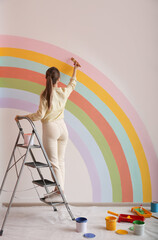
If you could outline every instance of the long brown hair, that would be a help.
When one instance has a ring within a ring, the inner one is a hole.
[[[60,77],[60,73],[58,69],[54,67],[49,68],[46,72],[46,85],[45,89],[42,94],[43,97],[47,100],[48,108],[49,110],[51,105],[51,100],[53,87],[56,83]]]

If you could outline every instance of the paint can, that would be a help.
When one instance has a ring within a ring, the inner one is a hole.
[[[158,211],[158,202],[157,201],[153,201],[152,203],[151,201],[151,212],[153,212],[157,213]]]
[[[76,231],[79,232],[86,233],[87,231],[87,218],[83,217],[80,217],[76,218]]]
[[[116,230],[116,224],[117,218],[112,216],[108,216],[105,218],[106,222],[106,229],[109,230],[113,231]]]
[[[145,222],[137,220],[133,222],[134,226],[134,234],[137,235],[143,235],[144,234]]]
[[[24,134],[24,145],[27,146],[28,146],[28,145],[30,141],[31,135],[33,134],[29,133],[28,134]],[[34,143],[34,137],[32,137],[31,144],[32,146]]]

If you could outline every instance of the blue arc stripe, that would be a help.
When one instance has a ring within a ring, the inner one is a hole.
[[[131,178],[133,189],[133,201],[136,202],[143,202],[142,183],[141,176],[139,167],[135,153],[131,143],[123,127],[119,121],[110,109],[91,91],[82,84],[78,82],[78,83],[75,90],[79,93],[93,105],[102,115],[113,129],[121,145],[128,163]],[[41,64],[23,59],[16,58],[12,57],[0,57],[0,62],[1,66],[6,66],[23,68],[44,74],[48,67]],[[61,74],[61,78],[63,83],[68,83],[70,77],[64,74]]]

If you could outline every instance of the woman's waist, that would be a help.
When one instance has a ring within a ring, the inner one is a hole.
[[[55,123],[64,122],[64,118],[60,116],[61,117],[59,117],[55,119],[51,119],[47,120],[49,119],[41,120],[41,121],[43,125],[51,123]]]
[[[55,114],[51,114],[45,115],[43,119],[41,119],[42,124],[44,124],[50,122],[60,121],[60,120],[64,119],[64,112],[62,112]]]

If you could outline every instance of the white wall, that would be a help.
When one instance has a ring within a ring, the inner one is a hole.
[[[158,50],[157,46],[158,34],[157,26],[158,18],[158,1],[154,0],[83,0],[77,1],[69,0],[65,1],[61,0],[56,1],[54,0],[6,0],[0,2],[0,14],[2,21],[0,21],[0,34],[6,34],[27,37],[51,43],[63,48],[79,56],[100,70],[115,83],[129,100],[139,114],[147,129],[158,154],[157,144],[158,140],[157,130],[158,115],[156,112],[158,99],[157,94],[158,84],[157,80],[158,72]]]

